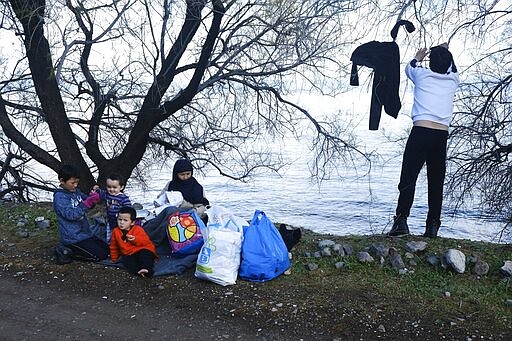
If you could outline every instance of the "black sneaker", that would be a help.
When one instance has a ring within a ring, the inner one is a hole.
[[[394,218],[394,222],[392,227],[390,231],[386,234],[389,236],[394,236],[399,237],[404,236],[409,234],[409,229],[407,223],[407,217],[404,217],[398,216]]]
[[[54,255],[56,263],[60,265],[67,264],[72,262],[72,250],[62,245],[59,245],[54,248]]]
[[[426,224],[426,228],[425,232],[423,236],[430,238],[436,238],[441,224],[442,223],[438,220],[434,220],[432,221],[427,221]]]

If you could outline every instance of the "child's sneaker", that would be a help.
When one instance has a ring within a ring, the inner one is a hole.
[[[72,250],[67,247],[62,245],[59,245],[54,248],[54,255],[56,263],[60,265],[67,264],[72,262]]]

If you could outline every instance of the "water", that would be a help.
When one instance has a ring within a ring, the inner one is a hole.
[[[205,189],[206,196],[212,204],[221,205],[228,208],[235,214],[249,221],[256,209],[264,211],[272,221],[309,229],[317,232],[338,235],[360,234],[365,235],[387,232],[390,228],[398,195],[397,185],[400,173],[401,155],[404,147],[396,142],[387,142],[380,134],[372,132],[374,136],[367,143],[378,145],[382,156],[382,163],[374,166],[368,175],[363,175],[365,170],[352,169],[343,181],[336,179],[326,180],[317,185],[311,181],[308,163],[310,156],[301,143],[293,140],[286,141],[286,149],[280,150],[291,165],[283,169],[281,176],[274,174],[259,176],[249,183],[237,182],[213,173],[196,177]],[[497,236],[502,223],[481,220],[475,210],[468,209],[456,212],[445,205],[442,219],[441,236],[453,238],[498,242]],[[415,201],[408,221],[412,234],[423,234],[427,206],[426,173],[422,170],[418,182]],[[150,205],[172,175],[172,167],[157,169],[149,183],[150,190],[143,191],[135,187],[127,187],[127,192],[133,200],[143,203],[145,207]]]

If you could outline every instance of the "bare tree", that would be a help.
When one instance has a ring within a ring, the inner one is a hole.
[[[95,1],[55,1],[50,8],[45,1],[13,1],[3,1],[4,28],[16,33],[25,46],[17,61],[11,58],[9,77],[4,76],[0,98],[0,124],[5,134],[31,158],[56,171],[62,163],[73,163],[82,169],[82,187],[87,190],[94,182],[93,172],[97,172],[99,182],[103,182],[108,174],[115,171],[129,177],[140,163],[179,156],[191,158],[199,165],[210,164],[223,174],[238,179],[244,178],[259,166],[278,170],[281,164],[262,148],[248,142],[289,132],[300,135],[299,123],[305,119],[313,123],[319,141],[331,141],[340,155],[357,150],[338,133],[330,130],[290,98],[298,91],[297,82],[306,90],[323,91],[319,83],[328,78],[326,69],[340,67],[334,56],[341,42],[342,26],[337,24],[356,6],[354,1],[273,1],[261,2],[206,0],[169,1],[157,2],[130,0],[105,2]],[[52,141],[40,141],[48,129]],[[30,137],[20,127],[30,131]]]
[[[273,0],[269,1],[171,0],[52,1],[51,6],[41,0],[2,0],[1,41],[11,41],[13,48],[0,54],[0,122],[5,138],[21,148],[19,166],[33,159],[55,171],[62,163],[73,163],[82,169],[83,188],[88,190],[97,174],[100,183],[113,170],[127,176],[139,173],[137,167],[181,156],[191,158],[198,167],[208,165],[235,179],[243,179],[261,166],[277,170],[283,163],[266,149],[272,138],[290,134],[299,137],[306,134],[316,152],[314,174],[319,177],[329,176],[329,170],[352,162],[353,158],[368,158],[349,135],[350,127],[340,120],[342,112],[324,114],[308,108],[301,99],[301,94],[336,95],[348,91],[348,77],[351,51],[359,44],[372,40],[389,40],[389,31],[398,18],[411,20],[417,29],[413,35],[398,35],[404,64],[418,47],[431,46],[447,41],[451,43],[464,84],[456,103],[455,118],[450,136],[448,186],[452,199],[461,204],[472,198],[482,198],[481,206],[510,221],[511,170],[510,87],[511,6],[509,1],[396,1],[378,2],[326,0],[314,1]],[[411,88],[404,82],[405,93]]]

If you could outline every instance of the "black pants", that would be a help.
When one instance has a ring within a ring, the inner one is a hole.
[[[154,266],[154,255],[150,250],[143,249],[131,255],[124,255],[122,258],[122,262],[129,272],[133,274],[138,274],[139,270],[143,269],[147,269],[148,271],[147,277],[151,277],[154,272],[153,268]]]
[[[396,213],[397,217],[400,216],[408,217],[413,203],[417,178],[422,167],[426,163],[427,169],[428,191],[428,209],[427,222],[434,221],[440,221],[441,211],[443,196],[443,188],[446,169],[446,151],[448,132],[446,131],[414,126],[409,136],[404,153],[403,158],[400,180],[398,187],[400,193]]]
[[[102,240],[94,236],[94,237],[86,239],[77,243],[65,246],[69,247],[72,251],[72,258],[79,260],[88,261],[98,261],[106,259],[108,256],[110,251],[109,249],[109,245]]]

